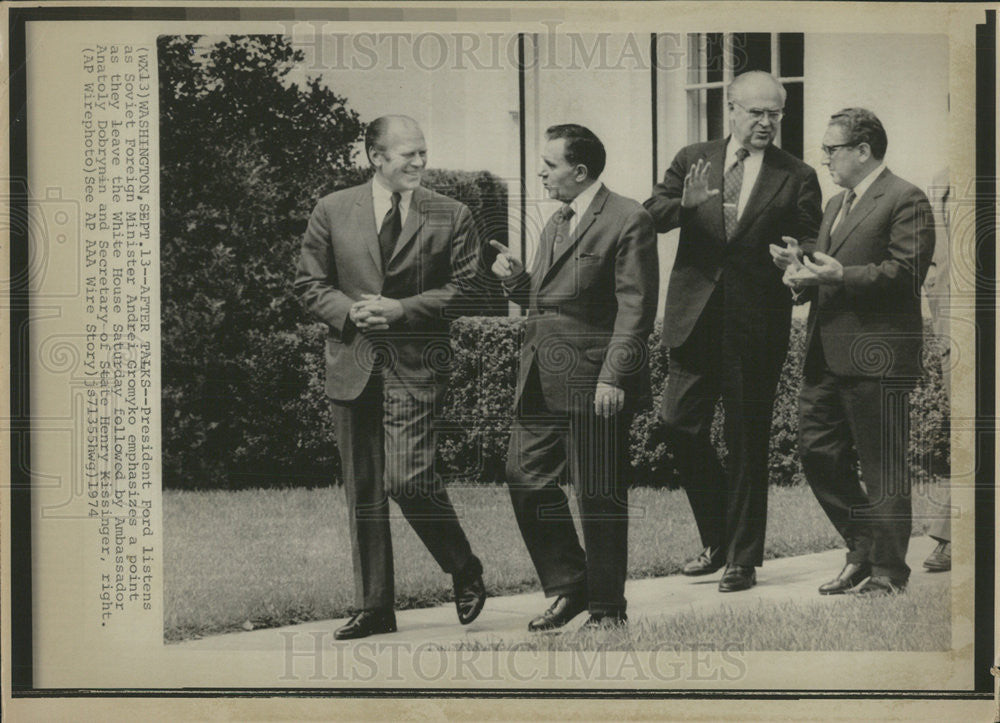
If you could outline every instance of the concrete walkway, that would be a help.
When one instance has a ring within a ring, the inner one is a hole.
[[[816,588],[831,579],[843,566],[844,550],[838,550],[767,561],[758,570],[758,584],[750,590],[733,593],[719,593],[717,587],[722,571],[709,576],[690,578],[679,575],[628,581],[626,588],[630,621],[635,622],[645,618],[663,618],[684,611],[713,612],[725,606],[732,608],[758,605],[762,601],[773,602],[834,603],[840,596],[820,596]],[[525,594],[489,598],[481,615],[468,626],[458,625],[453,604],[430,608],[396,612],[398,632],[388,635],[368,637],[365,641],[405,644],[436,644],[449,648],[457,643],[476,641],[487,643],[501,640],[508,644],[528,639],[527,622],[551,604],[539,591]],[[168,646],[176,649],[245,651],[280,650],[292,631],[297,636],[321,636],[331,641],[334,630],[347,620],[341,619],[306,623],[293,626],[219,635]],[[937,543],[929,537],[911,539],[907,561],[912,570],[910,589],[947,584],[949,573],[927,573],[921,565]],[[587,616],[582,614],[565,628],[572,631],[583,623]]]

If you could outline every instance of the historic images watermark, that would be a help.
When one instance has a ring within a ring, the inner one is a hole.
[[[586,71],[622,70],[627,71],[656,69],[664,72],[687,69],[687,41],[684,35],[676,33],[653,33],[658,52],[653,56],[649,53],[651,34],[564,31],[562,20],[540,20],[535,33],[560,39],[560,45],[550,41],[547,51],[527,58],[520,53],[518,34],[495,32],[480,33],[464,32],[373,32],[343,33],[341,24],[314,20],[280,22],[285,32],[306,55],[304,71],[350,70],[355,71],[421,71],[460,70],[488,71],[520,66],[525,69]],[[745,38],[738,34],[715,33],[707,38],[708,69],[722,71],[723,58],[730,57],[736,72],[745,67],[749,59]]]
[[[529,641],[511,643],[500,649],[448,649],[432,642],[364,642],[349,644],[334,642],[331,631],[298,632],[282,630],[283,668],[277,679],[283,683],[315,683],[321,681],[350,686],[375,683],[390,687],[394,684],[430,686],[446,681],[480,687],[492,684],[558,685],[585,683],[590,687],[623,682],[653,685],[668,683],[681,687],[695,687],[711,683],[721,683],[731,687],[747,676],[748,668],[743,645],[737,642],[684,640],[660,640],[643,650],[627,649],[619,651],[597,650],[583,642],[577,645],[569,643],[565,650],[540,650]]]

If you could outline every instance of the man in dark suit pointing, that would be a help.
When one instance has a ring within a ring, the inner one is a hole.
[[[746,589],[756,583],[755,567],[762,565],[767,507],[768,445],[775,390],[788,346],[792,303],[768,252],[784,235],[802,241],[815,237],[821,214],[821,194],[814,170],[773,144],[783,113],[785,91],[779,81],[767,73],[752,71],[739,76],[727,88],[731,135],[725,139],[683,147],[645,205],[661,233],[680,227],[679,246],[668,284],[662,343],[670,349],[669,372],[658,416],[669,438],[698,527],[704,552],[683,567],[684,575],[703,575],[727,566],[719,585],[722,593]],[[723,468],[710,441],[711,421],[720,395],[724,406],[727,465]]]
[[[304,236],[295,287],[306,308],[329,327],[326,343],[326,395],[331,399],[348,507],[358,613],[334,634],[339,640],[395,631],[393,568],[387,495],[392,497],[442,569],[452,576],[459,621],[466,625],[480,613],[486,597],[480,561],[472,552],[445,489],[434,473],[433,413],[443,394],[447,370],[435,360],[449,356],[448,311],[467,289],[475,271],[479,243],[468,207],[420,186],[427,153],[423,134],[414,120],[404,116],[385,116],[372,121],[366,133],[365,147],[375,171],[373,181],[325,196],[316,206]]]
[[[557,598],[551,607],[529,623],[531,632],[560,628],[586,609],[591,613],[586,626],[616,625],[626,621],[625,587],[628,537],[627,479],[629,422],[641,398],[649,395],[647,339],[654,321],[658,283],[656,238],[649,214],[636,202],[613,193],[598,180],[606,161],[604,145],[589,129],[571,123],[547,128],[540,175],[550,197],[564,203],[544,227],[530,272],[500,244],[492,242],[499,252],[493,268],[511,298],[528,311],[521,351],[506,476],[517,521],[546,596]],[[565,495],[557,483],[566,468],[576,489],[584,544],[581,549]]]

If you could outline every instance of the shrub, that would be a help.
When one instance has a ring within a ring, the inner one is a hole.
[[[202,379],[190,391],[201,396],[202,408],[215,409],[227,394],[250,405],[221,429],[217,416],[176,414],[174,419],[164,419],[164,426],[172,425],[171,440],[183,439],[186,446],[168,448],[168,486],[259,486],[328,483],[335,478],[338,468],[329,405],[323,394],[323,324],[307,324],[291,330],[247,335],[247,347],[255,352],[243,358],[240,372],[227,380]],[[523,318],[463,317],[452,323],[453,371],[439,425],[438,469],[442,476],[491,483],[503,481],[519,347],[524,325]],[[912,394],[911,470],[919,476],[947,473],[949,458],[946,397],[941,386],[940,344],[931,337],[924,354],[928,374]],[[790,351],[784,367],[773,414],[769,463],[771,484],[789,485],[804,481],[797,453],[797,402],[804,337],[802,323],[793,323]],[[668,446],[651,438],[651,427],[668,370],[668,356],[659,344],[659,323],[650,339],[654,403],[638,414],[631,429],[630,452],[635,484],[674,487],[678,482]],[[214,434],[230,441],[225,454],[203,457]],[[721,416],[716,416],[714,438],[722,454]],[[216,389],[214,396],[206,396],[205,389]],[[176,387],[164,391],[177,394]]]

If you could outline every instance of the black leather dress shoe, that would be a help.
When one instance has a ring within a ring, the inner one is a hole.
[[[337,629],[334,633],[335,640],[346,640],[360,638],[375,634],[391,633],[397,631],[395,616],[393,610],[363,610],[354,615],[347,624]]]
[[[720,581],[718,588],[720,592],[731,592],[745,590],[753,587],[756,583],[756,576],[755,567],[749,566],[737,565],[733,564],[728,566],[723,576]]]
[[[528,628],[529,632],[538,632],[556,629],[565,625],[582,612],[587,609],[588,604],[585,596],[581,594],[575,595],[565,595],[557,597],[556,601],[542,614],[529,622]]]
[[[603,614],[591,614],[587,621],[581,626],[580,630],[590,630],[607,629],[626,625],[628,620],[627,615],[623,612],[619,613]]]
[[[681,570],[682,574],[689,576],[696,576],[709,574],[713,573],[722,568],[725,563],[725,556],[721,548],[716,548],[706,547],[700,555],[686,563]]]
[[[928,558],[923,562],[923,567],[930,572],[940,572],[949,571],[951,567],[950,542],[946,541],[939,541],[938,545]]]
[[[906,590],[906,581],[892,581],[889,577],[872,575],[861,587],[856,590],[854,594],[865,596],[884,596],[902,593]]]
[[[477,557],[473,559],[463,572],[453,575],[453,585],[455,597],[455,603],[459,621],[463,625],[469,624],[479,615],[483,608],[487,597],[487,593],[482,578],[482,566]]]
[[[836,578],[820,586],[817,591],[822,595],[843,594],[860,584],[863,580],[871,575],[871,568],[870,564],[864,563],[847,563],[843,569]]]

